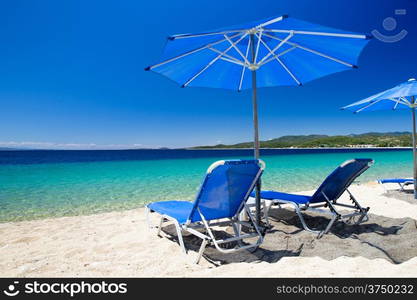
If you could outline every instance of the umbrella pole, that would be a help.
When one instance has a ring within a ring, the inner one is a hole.
[[[251,70],[252,78],[252,96],[253,112],[254,134],[254,158],[259,160],[259,135],[258,116],[257,93],[257,88],[256,69]],[[261,180],[259,179],[255,187],[255,199],[256,215],[257,225],[261,225],[261,203],[260,198],[261,184]],[[254,34],[250,34],[250,40],[252,61],[255,65],[255,49],[254,45],[255,41]]]
[[[413,168],[414,188],[414,198],[417,199],[417,183],[416,185],[417,179],[417,166],[416,147],[416,123],[415,108],[414,106],[410,109],[412,110],[413,133],[412,132],[413,148]],[[413,106],[415,102],[415,99],[416,98],[412,97],[412,100]]]
[[[256,71],[252,71],[252,95],[253,111],[254,133],[254,157],[255,159],[259,159],[259,137],[258,118],[257,99],[256,76]],[[261,180],[259,179],[255,187],[255,196],[256,212],[256,216],[257,224],[260,225],[261,223],[261,203],[260,198],[261,184]]]

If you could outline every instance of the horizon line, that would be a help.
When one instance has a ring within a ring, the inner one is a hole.
[[[21,142],[10,141],[8,142],[0,142],[0,150],[146,150],[169,149],[184,149],[222,146],[229,146],[246,143],[250,143],[253,141],[247,141],[227,144],[219,143],[211,145],[197,145],[176,147],[168,146],[149,146],[142,144],[103,144],[103,145],[92,143],[65,143],[43,142],[35,142],[31,141]],[[266,142],[284,137],[295,136],[346,136],[372,134],[411,134],[411,131],[396,131],[380,132],[373,131],[369,132],[344,134],[335,134],[331,135],[327,134],[303,134],[285,135],[260,141],[261,142]],[[235,148],[238,149],[245,149],[243,148]],[[265,149],[272,149],[270,148],[262,148]]]

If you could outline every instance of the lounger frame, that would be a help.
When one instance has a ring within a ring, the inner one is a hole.
[[[208,221],[197,206],[197,209],[202,221],[198,222],[192,222],[189,220],[184,224],[180,224],[176,219],[164,214],[160,215],[159,225],[153,225],[150,219],[151,210],[146,206],[146,216],[149,229],[157,229],[157,234],[159,237],[164,223],[170,222],[175,225],[177,235],[179,244],[186,255],[188,252],[183,239],[183,232],[187,232],[201,238],[202,242],[196,258],[195,263],[199,262],[203,254],[205,249],[208,245],[213,244],[218,251],[224,253],[230,253],[243,250],[256,249],[263,241],[263,235],[254,218],[246,202],[257,181],[258,181],[265,167],[265,163],[259,159],[260,169],[253,182],[250,188],[246,194],[235,216],[213,221]],[[212,230],[213,226],[232,226],[234,233],[232,237],[220,240],[216,238]],[[222,247],[221,245],[230,242],[237,242],[238,246],[230,249]],[[220,161],[211,165],[207,170],[207,174],[211,172],[216,167],[225,162]],[[249,222],[240,220],[239,216],[244,210],[249,218]],[[254,233],[242,234],[242,226],[250,229],[254,229]],[[247,244],[243,242],[246,239],[253,238],[257,237],[256,242]]]
[[[264,212],[264,216],[267,221],[269,216],[269,211],[272,205],[280,205],[287,204],[291,205],[294,209],[299,218],[304,229],[309,232],[319,235],[316,237],[321,238],[325,234],[329,232],[334,223],[338,220],[344,220],[348,219],[352,220],[354,217],[359,216],[358,220],[354,221],[354,224],[359,224],[367,220],[368,220],[367,214],[369,210],[369,207],[363,208],[348,189],[346,190],[349,194],[352,205],[341,203],[337,203],[337,199],[335,200],[330,200],[323,192],[322,194],[326,200],[326,202],[317,204],[309,204],[301,205],[291,201],[282,200],[278,199],[270,200],[266,200],[272,202],[267,208]],[[307,211],[316,212],[323,214],[330,215],[331,218],[324,230],[319,231],[310,228],[307,224],[302,213],[303,211]],[[348,208],[354,210],[354,212],[346,214],[340,213],[337,209],[337,207]]]
[[[365,168],[359,173],[349,182],[345,186],[343,192],[348,192],[352,205],[336,202],[340,197],[336,199],[330,199],[323,191],[321,192],[326,202],[299,204],[295,202],[279,199],[275,199],[271,200],[267,199],[263,199],[263,203],[264,207],[263,211],[264,217],[269,227],[269,210],[274,205],[282,206],[280,205],[288,204],[292,206],[297,214],[304,229],[309,232],[317,234],[317,238],[320,238],[329,231],[336,221],[340,220],[346,223],[353,221],[352,223],[356,225],[368,221],[368,215],[369,207],[362,207],[350,191],[348,187],[353,183],[354,179],[358,177],[370,167],[373,163],[373,161],[368,164],[367,168]],[[323,214],[330,215],[331,218],[324,230],[318,231],[309,227],[306,222],[302,213],[304,211],[317,212]],[[337,208],[340,207],[354,210],[352,213],[342,214]],[[270,205],[267,205],[266,201],[270,201]],[[347,161],[342,164],[343,165],[351,161]],[[355,222],[355,217],[359,217]]]
[[[405,181],[401,183],[402,182],[393,182],[390,184],[398,184],[401,192],[405,192],[405,187],[414,184],[413,179],[408,180],[410,181]],[[384,186],[388,183],[384,183],[380,180],[376,181],[383,186],[385,192],[391,192]]]

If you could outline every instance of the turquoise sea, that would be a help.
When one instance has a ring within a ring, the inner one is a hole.
[[[0,151],[0,222],[84,214],[136,208],[152,201],[177,199],[192,200],[209,165],[216,160],[225,159],[250,158],[252,152],[248,150],[129,150],[125,151]],[[291,192],[315,189],[334,168],[345,160],[353,158],[372,158],[376,163],[358,179],[364,183],[379,178],[408,176],[412,175],[412,155],[410,150],[324,150],[297,150],[287,149],[285,150],[265,150],[260,153],[267,166],[263,178],[263,188]]]

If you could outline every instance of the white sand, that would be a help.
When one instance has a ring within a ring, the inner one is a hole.
[[[332,276],[345,277],[417,277],[417,257],[397,265],[383,259],[368,259],[361,257],[342,257],[329,261],[316,257],[285,257],[274,263],[261,262],[253,263],[233,263],[216,267],[204,259],[197,266],[192,263],[196,253],[192,252],[188,255],[183,255],[177,243],[165,238],[160,238],[147,229],[144,208],[121,212],[116,212],[86,216],[70,217],[0,224],[0,276],[21,277],[122,277],[129,276],[140,277],[144,276],[167,277],[248,277],[327,277]],[[380,186],[372,184],[351,187],[362,206],[370,206],[373,214],[394,218],[410,217],[417,220],[417,206],[406,202],[382,196],[383,190]]]

